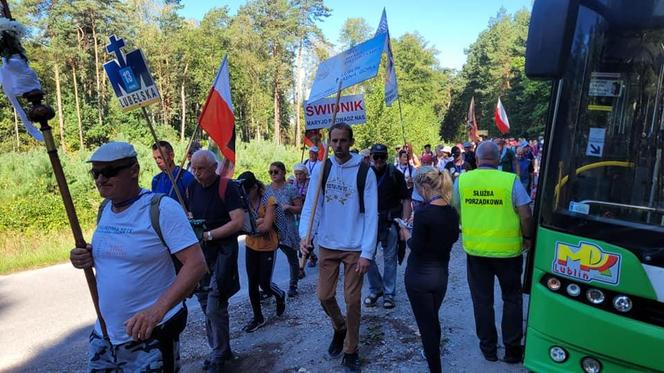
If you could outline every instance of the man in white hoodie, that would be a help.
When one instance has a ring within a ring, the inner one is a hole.
[[[361,313],[361,292],[364,273],[368,270],[376,249],[378,221],[376,178],[374,172],[363,163],[361,155],[349,153],[354,143],[352,127],[344,123],[338,123],[329,129],[330,144],[334,151],[334,157],[328,160],[327,165],[320,163],[315,166],[307,192],[308,196],[315,196],[319,172],[324,172],[324,182],[315,215],[311,236],[315,237],[320,248],[319,257],[319,280],[317,293],[322,306],[333,323],[334,336],[327,352],[332,356],[338,356],[343,350],[344,354],[342,362],[347,371],[360,372],[360,362],[358,354],[359,333]],[[340,265],[344,264],[344,292],[347,315],[345,319],[335,298]],[[306,237],[309,221],[313,210],[314,198],[307,198],[303,207],[299,228],[301,237]],[[304,238],[300,246],[303,255],[307,255],[311,249],[311,243]]]

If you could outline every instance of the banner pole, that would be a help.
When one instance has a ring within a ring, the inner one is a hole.
[[[329,142],[323,142],[321,138],[319,142],[325,149],[322,165],[319,171],[314,197],[311,213],[309,217],[307,229],[307,233],[305,237],[306,242],[308,243],[312,241],[312,234],[314,219],[322,186],[324,170],[324,166],[328,158],[329,148],[328,149]],[[337,90],[335,110],[333,111],[331,127],[335,125],[336,123],[337,112],[342,90],[341,86],[343,81],[339,78],[338,90]],[[304,271],[305,264],[311,254],[311,250],[308,254],[300,257],[300,271]],[[328,129],[328,139],[330,134]]]
[[[198,131],[200,128],[200,124],[197,124],[197,125],[191,137],[185,150],[183,158],[179,166],[179,168],[178,172],[175,177],[174,182],[175,180],[176,184],[182,174],[184,165],[187,159],[188,154],[192,144],[193,144],[194,139],[197,137]],[[171,194],[174,188],[175,184],[172,183],[171,187],[169,191],[169,195]]]
[[[398,103],[400,118],[401,127],[402,131],[403,143],[405,146],[406,142],[406,138],[404,125],[402,111],[401,105],[400,98],[397,99]]]
[[[167,158],[164,151],[160,145],[159,147],[159,141],[157,136],[153,125],[149,115],[145,106],[141,107],[141,108],[145,118],[147,122],[155,144],[156,144],[162,158],[165,162]],[[179,202],[186,213],[188,214],[188,210],[184,202],[184,200],[178,188],[174,188],[177,197]],[[172,174],[171,175],[172,170],[168,169],[166,173],[173,186],[177,185],[176,184]]]
[[[52,108],[42,103],[44,94],[40,91],[32,91],[23,95],[27,100],[32,103],[32,107],[28,113],[30,120],[40,123],[40,129],[44,137],[44,141],[47,151],[64,205],[66,213],[75,242],[76,248],[86,248],[87,244],[84,238],[77,215],[73,201],[58,154],[57,149],[48,120],[52,119],[55,115]],[[97,285],[95,275],[92,268],[85,268],[84,272],[86,280],[103,336],[107,338],[108,334],[105,322],[100,311]]]

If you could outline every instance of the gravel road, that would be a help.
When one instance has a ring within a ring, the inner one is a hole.
[[[85,372],[87,338],[95,317],[82,272],[72,268],[68,263],[0,277],[0,372]],[[251,319],[251,312],[245,288],[232,299],[230,308],[232,348],[239,358],[229,364],[229,372],[320,372],[341,371],[340,360],[329,358],[326,353],[332,331],[331,326],[315,296],[317,268],[313,268],[300,283],[300,294],[297,298],[289,300],[285,314],[278,319],[274,314],[274,303],[271,299],[264,303],[264,313],[268,318],[268,324],[254,333],[247,334],[240,329]],[[396,301],[397,307],[388,311],[381,307],[363,308],[360,351],[364,372],[427,372],[426,363],[422,356],[419,335],[403,286],[404,267],[400,266]],[[471,301],[465,277],[465,257],[458,242],[453,248],[448,289],[440,314],[443,331],[443,370],[447,372],[526,372],[522,366],[487,362],[482,358],[475,335]],[[204,335],[203,315],[195,301],[189,301],[189,324],[182,337],[183,372],[200,372],[202,362],[208,351]],[[284,255],[279,253],[275,272],[275,281],[286,290],[288,282],[288,270]],[[343,309],[343,293],[340,285],[337,297]],[[500,295],[496,293],[498,320],[500,320]],[[368,285],[365,279],[364,294],[368,294]],[[240,273],[244,272],[243,258],[240,264]],[[242,285],[246,285],[246,278],[242,277]],[[240,258],[244,257],[242,246]]]

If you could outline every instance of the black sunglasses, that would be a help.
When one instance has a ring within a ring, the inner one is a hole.
[[[91,169],[90,174],[95,181],[99,176],[99,175],[103,175],[105,178],[109,178],[117,176],[119,172],[125,169],[129,168],[135,164],[135,161],[127,164],[114,167],[105,167],[101,169]]]
[[[280,173],[280,171],[278,170],[270,170],[267,172],[271,175],[276,175]]]
[[[387,159],[387,155],[385,154],[375,154],[372,156],[374,160],[385,160]]]

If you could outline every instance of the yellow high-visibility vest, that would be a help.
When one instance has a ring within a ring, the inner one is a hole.
[[[459,202],[462,228],[464,250],[469,254],[474,256],[508,258],[520,255],[522,250],[522,239],[519,216],[514,209],[512,197],[513,186],[516,179],[516,174],[501,171],[494,169],[477,169],[460,175],[458,184],[460,200]]]

